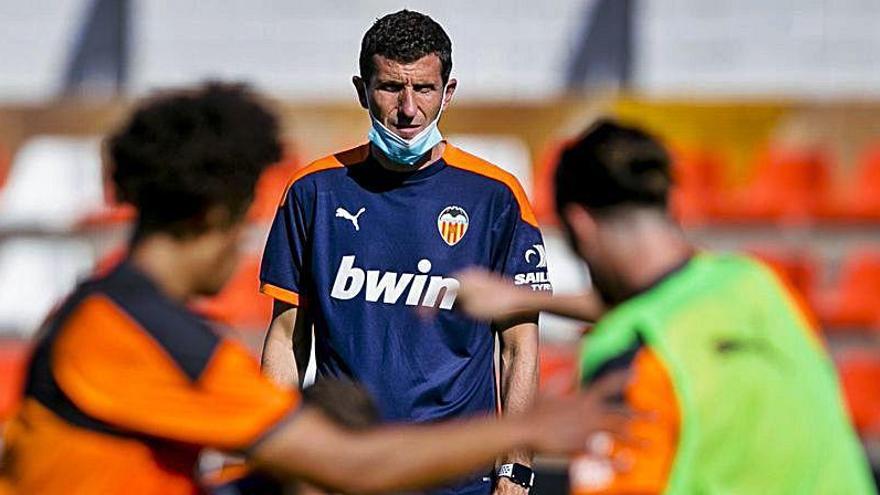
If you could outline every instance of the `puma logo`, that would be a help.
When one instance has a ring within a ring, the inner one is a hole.
[[[335,217],[339,218],[343,218],[347,220],[351,221],[356,231],[360,231],[359,226],[358,219],[361,214],[365,212],[365,207],[361,207],[358,211],[357,214],[353,215],[343,208],[340,207],[336,209]]]

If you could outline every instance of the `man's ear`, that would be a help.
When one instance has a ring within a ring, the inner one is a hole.
[[[582,206],[575,204],[570,204],[564,207],[563,213],[565,222],[570,230],[574,240],[579,245],[583,245],[584,242],[594,237],[597,229],[597,224],[593,216]]]
[[[232,228],[242,221],[245,215],[233,215],[229,209],[218,205],[215,205],[208,208],[204,214],[204,224],[207,230],[219,230],[224,231]]]
[[[457,88],[457,79],[451,78],[447,83],[444,96],[443,94],[443,105],[444,109],[448,107],[452,100],[455,92]]]
[[[352,82],[355,88],[361,107],[365,109],[369,109],[367,98],[368,98],[366,90],[366,83],[360,76],[356,75],[352,77]]]

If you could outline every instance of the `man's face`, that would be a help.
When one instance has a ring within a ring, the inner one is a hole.
[[[196,292],[201,295],[210,296],[217,295],[234,273],[241,256],[241,247],[243,243],[246,231],[244,222],[240,221],[228,227],[214,228],[200,235],[191,242],[194,247],[190,261],[191,268],[198,271],[200,275],[197,282]]]
[[[605,239],[607,233],[596,219],[580,206],[570,205],[566,210],[563,216],[563,225],[571,246],[589,267],[592,285],[607,305],[612,306],[624,299],[627,293],[623,280],[616,270],[616,257],[608,248]]]
[[[437,55],[431,54],[407,64],[399,63],[379,55],[373,55],[374,71],[369,81],[365,81],[356,75],[353,79],[362,106],[371,110],[373,116],[395,134],[408,140],[415,136],[436,118],[442,106],[450,102],[456,86],[456,79],[450,79],[445,91],[442,76],[442,63]]]

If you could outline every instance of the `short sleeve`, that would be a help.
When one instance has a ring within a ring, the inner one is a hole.
[[[278,208],[271,227],[263,255],[260,274],[260,291],[274,298],[298,306],[304,284],[304,277],[307,272],[305,265],[309,243],[308,212],[309,208],[308,201],[301,198],[296,187],[291,187],[286,194],[283,202]]]
[[[211,353],[205,367],[195,380],[186,374],[160,344],[131,317],[106,297],[92,296],[81,304],[66,322],[52,350],[52,373],[61,389],[82,412],[121,431],[196,445],[231,450],[247,450],[297,407],[300,398],[295,391],[280,388],[261,375],[258,363],[241,345],[221,339]]]
[[[636,414],[628,421],[627,428],[628,438],[633,440],[624,442],[609,440],[603,453],[607,458],[584,454],[574,459],[570,466],[571,493],[576,495],[649,494],[662,493],[667,484],[674,462],[678,443],[681,418],[671,379],[663,363],[649,348],[641,347],[626,358],[627,363],[617,363],[625,366],[631,371],[631,380],[624,393],[624,401]],[[628,467],[624,470],[614,469],[614,463]]]
[[[552,287],[549,279],[547,267],[547,258],[543,238],[528,202],[512,197],[507,220],[510,224],[510,235],[502,270],[503,275],[513,279],[515,285],[529,287],[534,290],[551,291]]]

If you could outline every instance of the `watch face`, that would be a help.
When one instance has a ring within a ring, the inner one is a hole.
[[[515,483],[526,488],[530,488],[533,486],[534,478],[534,473],[532,469],[522,464],[517,463],[501,465],[497,472],[498,477],[506,477]]]

